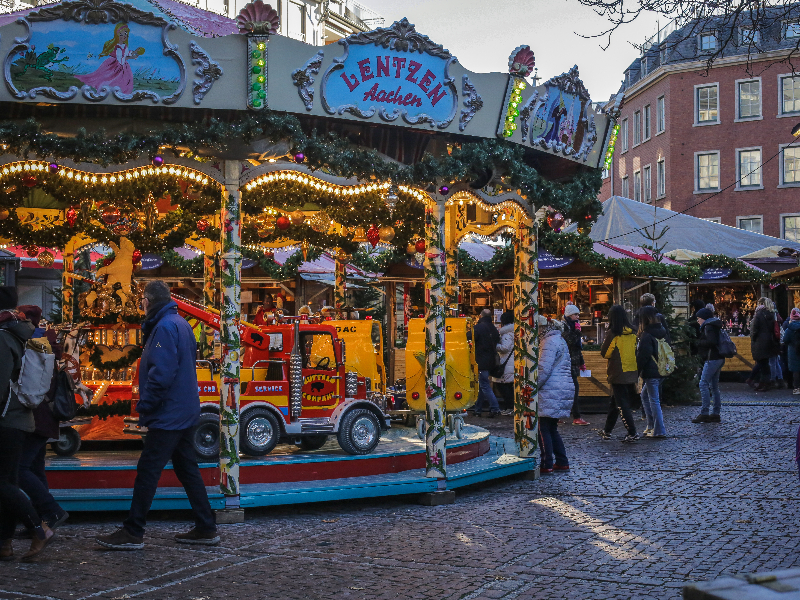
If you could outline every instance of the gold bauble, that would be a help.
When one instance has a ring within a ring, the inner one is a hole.
[[[0,221],[7,219],[10,215],[10,213],[8,209],[2,208],[4,209],[0,209]]]
[[[45,250],[37,256],[37,261],[40,266],[44,268],[48,268],[52,266],[54,262],[54,255],[48,251]]]
[[[305,219],[305,216],[301,209],[296,211],[292,212],[289,216],[293,225],[299,225],[303,223]]]
[[[364,227],[357,226],[354,231],[352,241],[356,243],[366,242],[367,240]]]
[[[381,242],[388,243],[395,237],[395,232],[393,227],[389,226],[384,226],[379,229],[379,238]]]
[[[406,253],[410,255],[415,254],[416,252],[416,248],[414,243],[409,243],[406,248]]]
[[[330,226],[330,219],[327,214],[323,211],[317,211],[309,220],[309,225],[314,231],[319,233],[323,233],[327,232]]]

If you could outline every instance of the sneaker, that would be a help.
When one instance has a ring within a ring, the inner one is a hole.
[[[553,468],[546,469],[544,468],[540,468],[540,474],[543,475],[553,474]]]
[[[143,549],[144,545],[142,537],[138,537],[131,534],[123,527],[113,533],[108,535],[95,537],[95,541],[103,547],[115,550],[134,550]]]
[[[500,414],[504,416],[509,416],[514,414],[514,410],[512,409],[508,409],[501,411],[501,413]]]
[[[624,437],[622,441],[624,443],[632,443],[640,439],[640,436],[637,434],[629,434]]]
[[[721,419],[719,414],[712,414],[707,416],[707,422],[712,423],[721,423]]]
[[[45,520],[50,528],[50,529],[54,529],[58,527],[66,521],[69,517],[69,513],[62,510],[61,515],[52,515]]]
[[[651,437],[653,433],[653,429],[649,428],[647,428],[643,431],[642,436],[645,437]]]
[[[573,425],[583,426],[587,426],[591,424],[587,421],[586,421],[581,418],[577,418],[573,420]]]
[[[552,467],[554,471],[567,472],[571,469],[568,465],[560,465],[556,464]]]
[[[693,423],[705,423],[710,422],[709,417],[709,415],[705,415],[701,414],[690,421]]]
[[[607,432],[602,429],[598,431],[598,434],[602,440],[609,440],[611,439],[611,435]]]
[[[797,388],[793,389],[793,394],[796,395],[800,395],[800,388]]]
[[[188,532],[175,535],[175,541],[179,543],[202,545],[216,545],[220,543],[220,538],[216,531],[210,532],[204,532],[200,531],[195,527]]]

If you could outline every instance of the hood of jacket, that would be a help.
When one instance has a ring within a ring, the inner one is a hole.
[[[655,323],[645,327],[644,331],[652,336],[657,339],[662,339],[666,338],[666,331],[663,326],[659,323]]]
[[[705,321],[701,327],[701,329],[707,325],[712,325],[716,323],[720,324],[721,326],[721,322],[719,318],[715,316],[710,318]]]
[[[501,336],[508,333],[512,333],[513,335],[514,329],[514,324],[512,323],[513,324],[509,324],[501,326],[499,330],[499,333]]]
[[[32,338],[35,327],[31,321],[27,320],[9,320],[0,323],[0,328],[8,331],[18,338],[20,342],[24,344],[28,340]]]
[[[789,321],[787,326],[786,327],[787,330],[790,330],[795,331],[800,330],[800,321]]]
[[[148,318],[143,322],[141,327],[143,335],[143,345],[146,344],[147,340],[157,323],[166,315],[172,313],[177,313],[177,304],[172,300],[169,301],[160,306],[154,306],[152,310],[148,310]]]

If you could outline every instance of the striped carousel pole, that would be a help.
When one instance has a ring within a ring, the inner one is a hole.
[[[68,324],[73,322],[74,290],[74,276],[75,256],[73,243],[69,242],[62,251],[62,286],[61,290],[62,300],[62,323]]]

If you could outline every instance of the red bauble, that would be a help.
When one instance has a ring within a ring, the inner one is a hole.
[[[374,248],[380,240],[380,232],[378,228],[374,225],[371,225],[366,234],[366,238],[372,246]]]
[[[67,222],[70,227],[74,226],[77,218],[77,210],[73,207],[71,207],[66,210],[65,215]]]
[[[31,188],[36,186],[37,184],[37,180],[35,177],[31,176],[26,176],[22,178],[22,182],[24,186]]]
[[[289,228],[291,224],[290,220],[284,215],[282,215],[277,218],[276,223],[277,227],[282,230],[285,230]]]
[[[121,215],[119,210],[115,207],[111,207],[105,209],[102,214],[101,218],[103,222],[107,225],[112,225],[119,220]]]
[[[421,253],[425,252],[426,246],[426,242],[421,239],[415,242],[415,248],[416,252]]]
[[[39,254],[39,247],[35,245],[30,245],[25,248],[26,253],[29,257],[34,258]]]
[[[274,260],[274,253],[270,251],[268,251],[264,253],[265,258],[266,258],[270,260]]]
[[[111,257],[107,257],[103,259],[102,264],[103,266],[107,266],[111,264],[112,263],[114,259]]]
[[[135,265],[141,262],[142,257],[142,253],[139,249],[135,249],[132,254],[132,263]]]
[[[556,212],[547,216],[547,222],[550,227],[557,233],[559,233],[565,222],[563,215],[559,212]]]
[[[210,227],[210,223],[205,219],[200,219],[197,223],[197,229],[202,233],[204,233]]]

